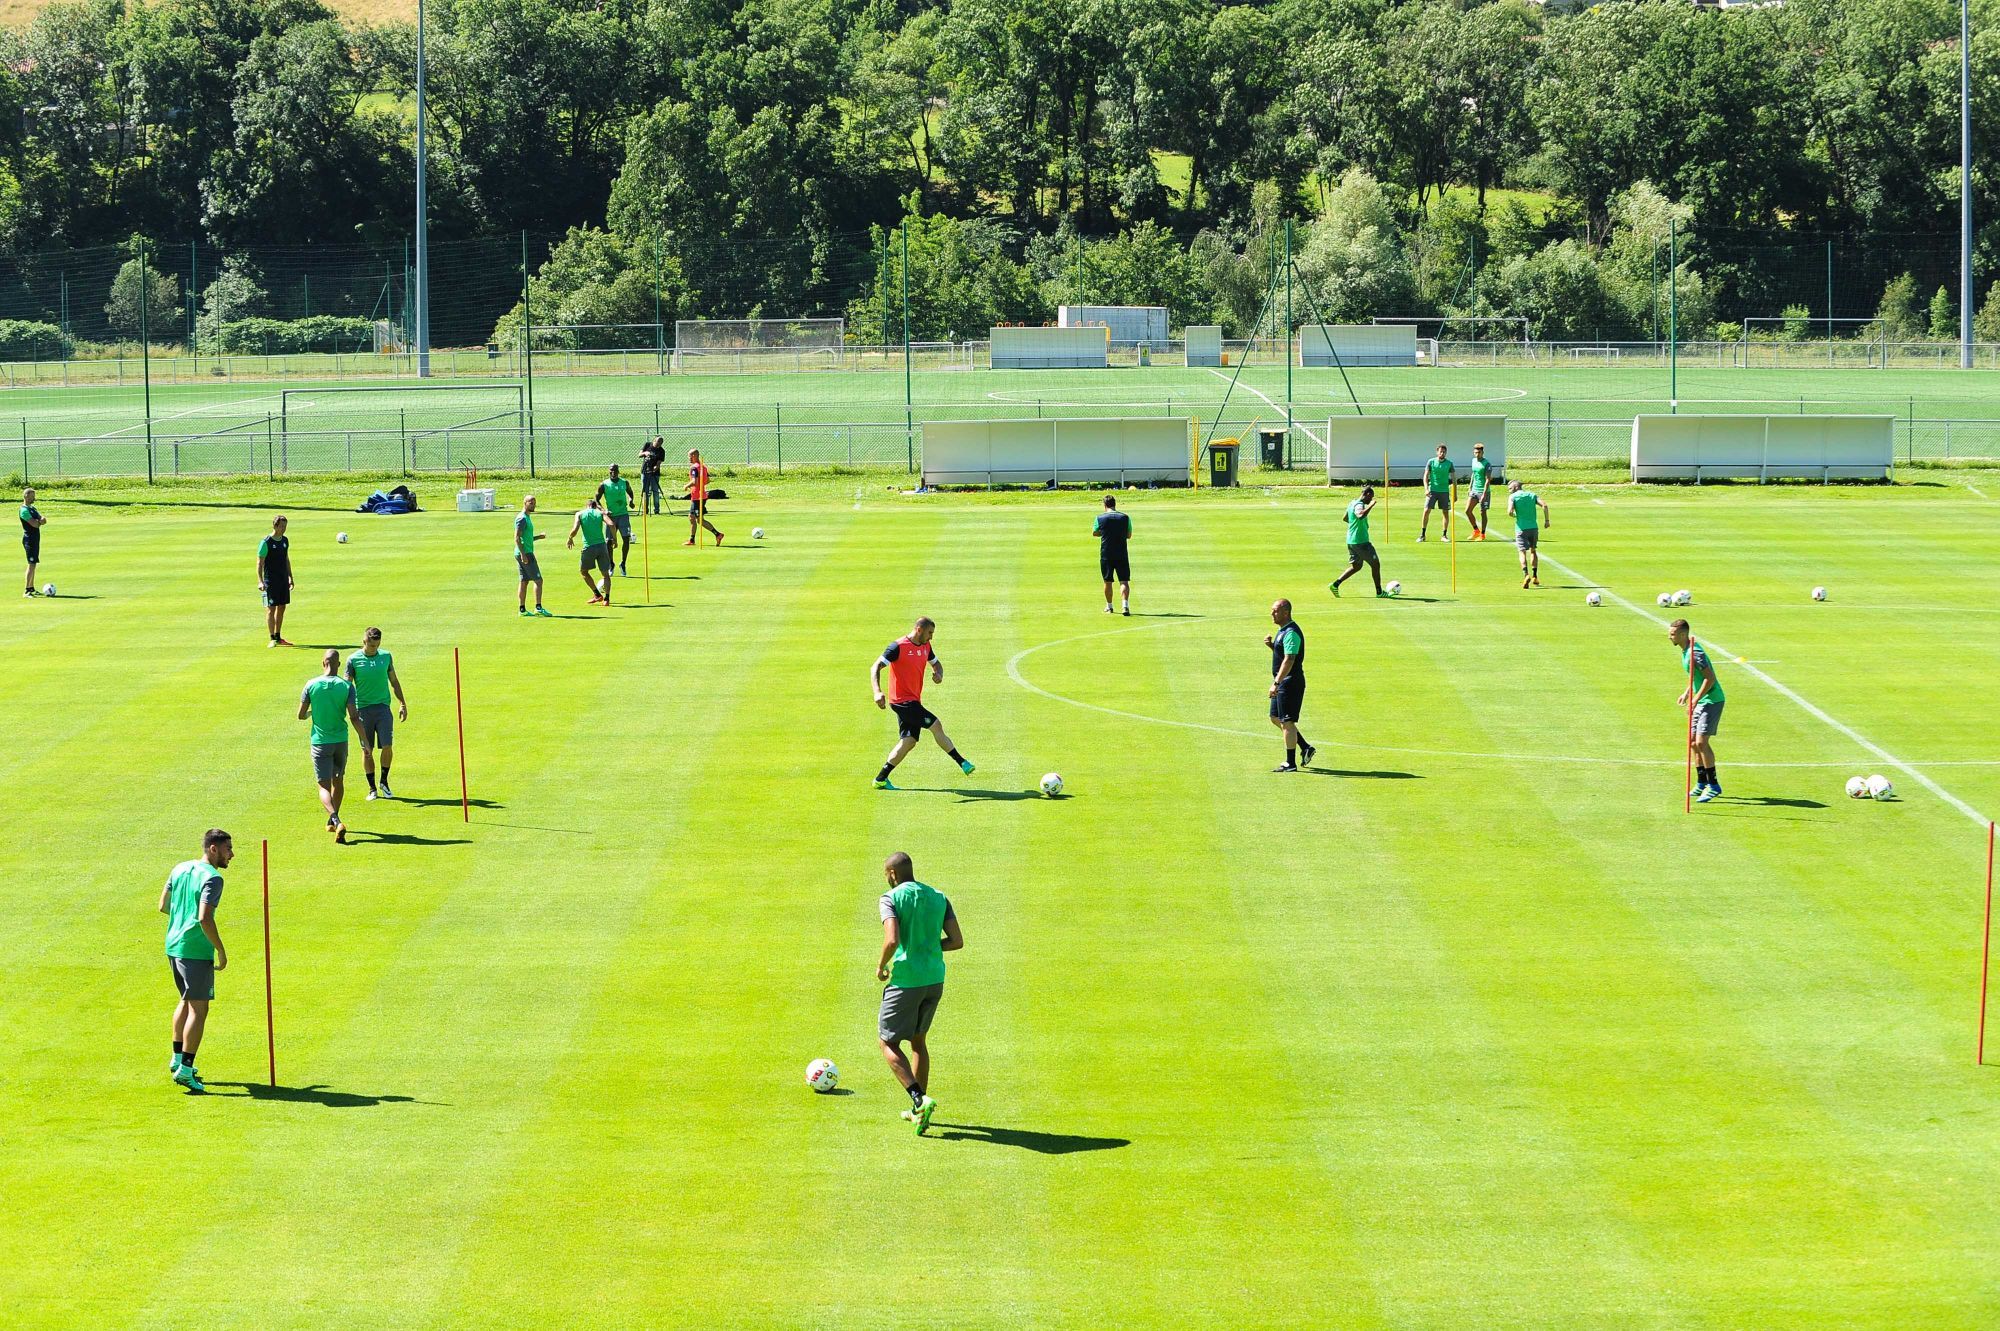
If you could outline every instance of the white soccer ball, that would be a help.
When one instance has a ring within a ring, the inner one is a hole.
[[[43,596],[52,598],[57,595],[57,589],[53,581],[45,584],[42,590]]]
[[[1845,787],[1848,797],[1856,799],[1867,798],[1869,793],[1867,780],[1860,776],[1855,776],[1848,779]]]
[[[1396,596],[1400,595],[1401,589],[1401,585],[1399,581],[1392,580],[1386,584],[1385,589],[1390,596]]]
[[[752,535],[753,539],[758,540],[764,539],[765,533],[761,527],[753,528]]]
[[[823,1094],[829,1093],[837,1088],[839,1081],[839,1070],[831,1060],[820,1058],[810,1062],[805,1074],[805,1081],[809,1088],[816,1093]]]
[[[1060,774],[1055,772],[1050,772],[1043,775],[1039,783],[1040,789],[1046,796],[1053,797],[1060,795],[1064,787],[1064,781]]]
[[[1827,589],[1822,586],[1812,588],[1811,597],[1816,602],[1824,602],[1827,598]]]
[[[1690,590],[1682,589],[1674,593],[1673,602],[1674,606],[1685,606],[1691,604],[1692,594]]]
[[[1660,593],[1657,598],[1657,603],[1661,608],[1670,607],[1673,603],[1673,596],[1669,593]]]
[[[337,534],[337,543],[344,544],[348,542],[348,534],[344,531]]]
[[[1601,594],[1594,590],[1587,593],[1586,600],[1586,604],[1592,607],[1600,606],[1602,599]]]
[[[1869,795],[1872,799],[1881,800],[1891,798],[1894,793],[1893,785],[1887,778],[1879,774],[1868,776],[1866,784]]]

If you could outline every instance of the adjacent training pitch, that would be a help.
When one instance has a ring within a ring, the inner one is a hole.
[[[64,597],[1,602],[0,870],[17,888],[0,1124],[0,1250],[10,1327],[315,1327],[712,1326],[1991,1327],[2000,1317],[2000,1069],[1973,1066],[1984,823],[2000,806],[1996,499],[1958,481],[1863,490],[1551,488],[1541,591],[1521,591],[1504,520],[1484,545],[1419,546],[1405,489],[1374,533],[1401,600],[1324,593],[1340,562],[1342,492],[1132,494],[1135,618],[1101,615],[1090,494],[973,498],[742,481],[716,518],[737,546],[684,551],[682,523],[653,522],[653,608],[625,578],[613,609],[589,609],[561,537],[588,481],[541,480],[550,621],[516,618],[507,513],[372,519],[310,506],[329,486],[43,494],[44,568]],[[937,1126],[915,1140],[874,1046],[879,863],[898,848],[953,899],[965,931],[934,1032]],[[295,706],[323,644],[347,648],[378,623],[412,704],[397,732],[396,803],[363,804],[358,750],[350,761],[352,846],[327,841]],[[158,884],[212,823],[237,837],[219,922],[230,953],[201,1053],[206,1099],[172,1086]],[[926,742],[881,793],[868,780],[895,736],[863,680],[877,651],[928,611],[947,678],[925,695],[979,771],[964,778]],[[1727,798],[1683,814],[1681,677],[1652,596],[1685,585],[1729,696],[1718,751]],[[1306,636],[1311,774],[1271,775],[1266,608],[1291,595]],[[252,557],[272,507],[292,515],[292,651],[265,649]],[[271,840],[279,1087],[266,1088],[256,849]],[[451,647],[462,651],[473,821],[459,820]],[[843,1094],[809,1094],[801,1072],[818,1055],[841,1064]],[[1882,771],[1900,800],[1851,802],[1844,780]]]

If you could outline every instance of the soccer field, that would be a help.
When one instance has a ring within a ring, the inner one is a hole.
[[[1063,416],[1173,416],[1194,419],[1202,436],[1241,436],[1295,419],[1291,461],[1308,472],[1322,464],[1326,420],[1354,413],[1503,413],[1514,453],[1548,463],[1624,456],[1635,412],[1861,413],[1893,416],[1898,461],[2000,457],[2000,424],[1990,371],[1728,368],[1690,358],[1672,378],[1664,363],[1466,362],[1430,368],[1304,369],[1266,361],[1223,370],[1166,366],[1037,371],[918,367],[906,381],[900,367],[771,373],[605,374],[551,356],[530,387],[517,373],[433,380],[272,378],[159,383],[148,396],[138,384],[13,388],[0,393],[0,468],[31,478],[254,473],[490,469],[630,463],[641,440],[664,433],[672,448],[701,447],[717,464],[780,468],[802,464],[908,467],[920,453],[925,421]]]
[[[1399,490],[1375,536],[1403,598],[1331,597],[1347,491],[1132,493],[1135,617],[1100,614],[1090,495],[900,496],[875,485],[738,482],[717,516],[730,544],[689,551],[663,520],[648,607],[635,576],[593,609],[560,541],[584,482],[542,482],[549,621],[516,618],[507,513],[371,519],[337,509],[333,485],[43,493],[50,600],[0,599],[0,872],[17,885],[9,1052],[0,1075],[0,1251],[10,1327],[1123,1326],[1990,1328],[2000,1321],[2000,1068],[1973,1065],[1987,817],[2000,810],[2000,720],[1986,698],[2000,655],[2000,490],[1968,478],[1870,489],[1552,487],[1541,590],[1521,590],[1509,540],[1451,546],[1413,543],[1415,505]],[[937,1125],[918,1140],[874,1042],[880,863],[898,849],[952,899],[965,931],[932,1036]],[[397,734],[396,802],[365,803],[353,754],[347,847],[327,840],[295,707],[323,645],[353,650],[366,624],[382,625],[412,708]],[[214,824],[237,838],[218,923],[230,949],[201,1057],[206,1098],[172,1086],[159,883]],[[868,781],[895,736],[863,674],[919,612],[936,616],[945,679],[925,694],[977,771],[965,777],[926,741],[884,793]],[[1717,746],[1727,797],[1684,813],[1682,675],[1652,598],[1684,586],[1730,699]],[[1309,774],[1275,775],[1266,608],[1290,595],[1307,638]],[[266,649],[253,555],[275,507],[292,515],[295,651]],[[269,839],[278,1088],[267,1088],[257,847]],[[459,813],[452,648],[462,656],[471,822]],[[841,1065],[841,1094],[810,1095],[801,1073],[818,1056]],[[1849,801],[1842,782],[1879,771],[1898,799]]]

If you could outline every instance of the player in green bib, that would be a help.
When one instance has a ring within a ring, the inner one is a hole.
[[[214,996],[216,972],[226,968],[228,956],[214,919],[223,889],[222,872],[233,859],[233,843],[229,833],[213,827],[204,834],[202,857],[179,864],[170,872],[159,898],[159,911],[168,917],[165,950],[178,996],[172,1019],[173,1053],[169,1074],[179,1084],[197,1095],[206,1091],[194,1063],[204,1033],[208,1007]]]
[[[1722,794],[1712,743],[1713,736],[1718,733],[1725,697],[1710,656],[1704,645],[1693,639],[1688,620],[1676,619],[1667,626],[1670,642],[1681,651],[1682,668],[1688,683],[1676,700],[1676,706],[1691,708],[1689,740],[1697,784],[1691,793],[1698,802],[1707,803]]]
[[[346,842],[346,829],[339,816],[344,794],[344,775],[346,770],[350,720],[359,728],[355,686],[340,676],[341,661],[338,649],[328,649],[323,656],[323,674],[307,682],[302,693],[297,715],[299,720],[310,720],[311,757],[320,800],[327,813],[327,826],[336,842]]]
[[[1526,490],[1520,480],[1509,481],[1509,506],[1516,530],[1516,545],[1523,576],[1522,587],[1539,586],[1538,540],[1541,528],[1551,525],[1549,507],[1532,492]]]
[[[1369,516],[1375,506],[1376,498],[1372,485],[1363,488],[1359,499],[1350,504],[1346,511],[1346,545],[1349,562],[1347,570],[1328,585],[1329,591],[1338,598],[1341,585],[1366,565],[1371,571],[1377,596],[1385,596],[1377,552],[1370,539]]]
[[[628,576],[626,565],[632,540],[630,515],[633,493],[630,482],[622,477],[617,464],[611,464],[605,481],[600,484],[596,493],[605,514],[619,538],[616,556],[620,574]]]
[[[1419,543],[1426,541],[1429,514],[1434,510],[1441,511],[1446,529],[1441,538],[1448,542],[1454,468],[1447,455],[1447,446],[1439,443],[1434,457],[1425,465],[1426,498],[1420,526]]]
[[[1487,540],[1487,529],[1490,523],[1491,479],[1491,466],[1485,455],[1485,444],[1475,443],[1469,478],[1468,501],[1465,513],[1472,530],[1471,540],[1482,541]]]
[[[911,1101],[900,1117],[915,1124],[917,1135],[925,1134],[938,1104],[928,1093],[930,1063],[926,1037],[941,999],[946,970],[943,953],[963,948],[964,940],[952,905],[941,891],[915,880],[912,859],[900,851],[887,859],[883,870],[889,888],[878,901],[883,934],[876,979],[886,982],[877,1025],[882,1055]]]
[[[27,487],[24,491],[18,517],[22,530],[22,542],[26,563],[26,580],[25,595],[32,598],[37,595],[35,581],[37,566],[41,559],[40,548],[42,529],[47,523],[36,506],[36,490]]]
[[[551,617],[542,604],[544,581],[536,553],[536,542],[540,539],[536,533],[533,518],[538,502],[533,494],[523,498],[521,513],[515,518],[513,545],[519,581],[517,599],[518,614],[525,616],[529,614],[526,604],[527,592],[531,582],[535,590],[536,606],[533,615]]]
[[[580,574],[593,593],[589,604],[610,604],[612,563],[606,540],[606,518],[599,498],[594,494],[587,507],[577,513],[566,543],[567,548],[574,548],[579,532],[584,536],[584,546],[581,557]],[[600,571],[603,579],[601,587],[596,578]]]
[[[363,648],[348,658],[345,674],[356,691],[357,729],[363,747],[364,769],[369,788],[367,799],[394,798],[390,783],[395,722],[408,720],[406,700],[390,654],[380,650],[382,629],[372,626],[364,631]],[[381,754],[379,791],[376,770],[376,749]],[[397,708],[393,717],[390,704],[392,693]]]

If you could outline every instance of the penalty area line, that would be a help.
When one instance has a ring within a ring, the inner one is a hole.
[[[1748,661],[1739,658],[1737,662],[1749,674],[1794,703],[1807,713],[1844,736],[1877,759],[1914,780],[1924,788],[1981,826],[1988,826],[1991,820],[1970,804],[1947,790],[1918,768],[1894,755],[1850,726],[1834,717],[1792,688]],[[1670,622],[1543,552],[1540,558],[1565,575],[1598,588],[1613,603],[1663,628]],[[1737,655],[1713,640],[1703,639],[1732,658]]]

